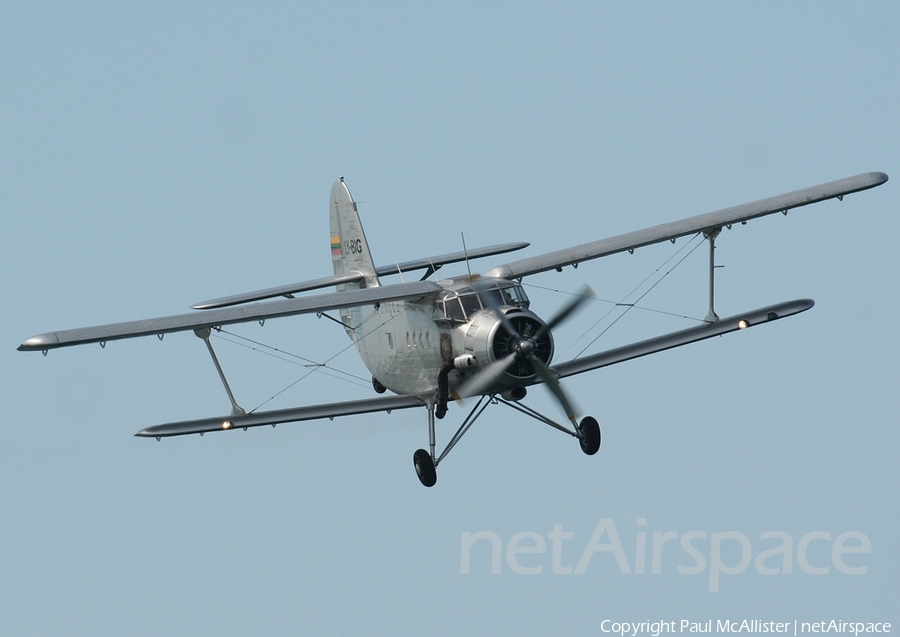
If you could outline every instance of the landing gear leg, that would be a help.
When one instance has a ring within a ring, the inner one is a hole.
[[[439,419],[443,419],[447,412],[447,405],[449,398],[449,373],[454,369],[452,362],[447,362],[442,367],[438,375],[438,390],[435,416]]]
[[[577,428],[577,433],[582,451],[588,455],[595,455],[601,446],[601,435],[599,425],[596,419],[590,416],[585,416]]]
[[[583,452],[588,455],[595,455],[600,448],[601,442],[600,428],[596,419],[590,416],[585,417],[577,424],[573,418],[574,429],[570,429],[531,408],[519,403],[511,402],[495,396],[494,401],[508,406],[535,419],[578,439]]]

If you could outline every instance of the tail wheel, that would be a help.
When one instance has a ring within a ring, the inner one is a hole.
[[[437,478],[435,466],[430,453],[423,449],[418,449],[414,454],[413,458],[415,470],[420,481],[425,487],[432,487],[436,482]]]
[[[586,416],[581,422],[578,428],[578,436],[581,448],[584,453],[588,455],[595,455],[601,446],[601,435],[599,425],[597,420],[590,416]]]

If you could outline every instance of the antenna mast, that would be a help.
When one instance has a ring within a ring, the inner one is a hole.
[[[469,283],[473,282],[472,281],[472,276],[466,245],[465,241],[464,232],[461,231],[461,235],[463,247],[468,274]]]

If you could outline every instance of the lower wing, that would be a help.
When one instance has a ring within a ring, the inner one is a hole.
[[[410,408],[424,406],[425,402],[414,396],[399,395],[379,397],[361,400],[331,403],[260,412],[254,412],[244,415],[215,417],[164,424],[146,428],[138,432],[136,436],[157,438],[209,432],[269,425],[342,416]]]
[[[569,361],[553,365],[551,369],[561,378],[578,374],[713,337],[752,327],[797,314],[812,308],[815,302],[810,299],[800,299],[766,307],[721,319],[717,322],[686,329]]]

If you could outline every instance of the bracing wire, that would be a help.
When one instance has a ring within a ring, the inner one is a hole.
[[[653,271],[618,301],[603,299],[595,299],[601,302],[608,303],[613,306],[579,336],[564,350],[560,354],[570,349],[580,340],[586,336],[620,307],[625,307],[624,311],[620,314],[579,352],[575,358],[579,357],[625,315],[632,309],[636,309],[702,322],[703,319],[638,305],[641,300],[645,297],[700,246],[702,242],[697,243],[656,281],[633,302],[625,302],[673,260],[690,247],[702,233],[697,233],[678,250],[667,258]],[[526,284],[531,287],[567,294],[575,294],[569,292],[544,287],[532,284]]]
[[[231,339],[220,336],[222,340],[251,350],[295,365],[319,369],[319,371],[328,370],[335,373],[327,375],[337,378],[345,377],[344,380],[355,379],[367,384],[367,379],[351,373],[324,364],[291,352],[249,338],[223,329],[221,333],[233,337]]]
[[[303,366],[309,368],[308,371],[252,409],[247,412],[252,414],[311,375],[317,372],[355,384],[361,385],[350,378],[366,382],[362,386],[368,387],[367,379],[330,367],[329,363],[355,345],[355,340],[342,348],[323,362],[319,363],[306,358],[221,329],[223,333],[236,338],[245,340],[261,347],[269,349],[284,355],[296,358],[308,362]],[[394,319],[397,316],[390,316],[384,321],[375,326],[360,338],[363,338],[380,329]],[[284,360],[288,360],[276,354],[259,350],[252,346],[240,343],[228,341],[240,346],[247,347],[252,350]],[[340,376],[331,374],[324,370],[335,372],[344,375]],[[288,361],[300,365],[294,361]],[[229,341],[220,336],[224,340]]]
[[[683,256],[632,303],[624,304],[624,300],[632,295],[670,261],[687,248],[701,234],[698,233],[680,250],[673,255],[661,265],[650,275],[623,298],[623,302],[620,305],[625,307],[625,310],[617,317],[585,346],[576,354],[575,359],[579,357],[633,308],[699,247],[704,244],[701,240]],[[593,329],[610,313],[616,308],[613,308],[603,317],[594,323],[579,339]]]
[[[705,322],[704,319],[694,316],[686,315],[641,305],[625,303],[594,296],[589,298],[595,301],[621,307],[626,306],[630,306],[635,309],[658,314],[701,322]],[[530,288],[538,289],[571,296],[581,296],[580,294],[564,290],[528,283],[530,284],[522,284]]]

